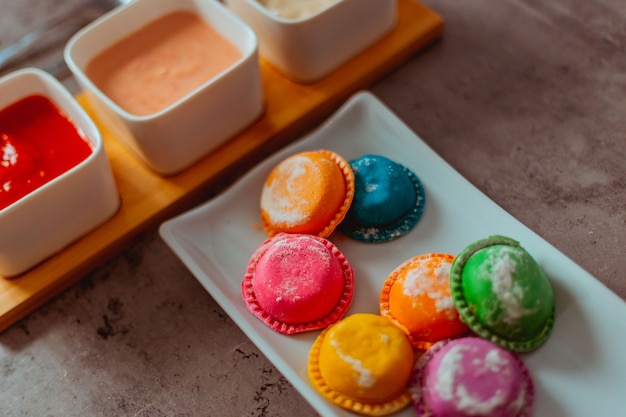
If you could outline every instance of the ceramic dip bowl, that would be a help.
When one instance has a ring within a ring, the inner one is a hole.
[[[65,49],[66,63],[91,102],[98,117],[150,167],[159,174],[167,176],[181,172],[255,121],[265,110],[258,55],[258,44],[255,32],[218,1],[189,0],[136,0],[111,11],[76,33],[68,42]]]
[[[302,83],[312,83],[324,77],[391,31],[396,25],[397,2],[393,0],[321,0],[315,1],[291,0],[225,0],[225,5],[243,19],[256,33],[259,39],[261,56],[286,76],[294,81]]]
[[[99,130],[87,114],[60,82],[46,72],[36,69],[23,69],[0,78],[0,275],[7,277],[20,275],[64,248],[114,215],[121,203]]]

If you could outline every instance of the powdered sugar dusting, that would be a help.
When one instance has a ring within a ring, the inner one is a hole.
[[[442,260],[435,265],[432,264],[437,261],[430,258],[424,258],[416,261],[406,275],[403,285],[403,293],[409,297],[415,297],[425,295],[434,301],[437,311],[446,313],[450,318],[456,318],[456,312],[453,301],[449,292],[444,290],[448,285],[451,264]]]
[[[524,380],[523,383],[522,387],[519,391],[518,395],[514,401],[510,403],[509,407],[507,408],[514,410],[521,410],[524,406],[527,400],[526,396],[527,390],[527,381]]]
[[[334,259],[332,254],[324,244],[314,239],[307,239],[305,240],[294,238],[292,239],[285,239],[275,242],[274,247],[273,256],[279,256],[289,262],[291,262],[293,253],[297,251],[301,255],[309,251],[309,255],[303,260],[305,261],[309,260],[314,263],[317,269],[329,269],[332,260]],[[303,258],[298,258],[298,262],[302,262]]]
[[[378,228],[370,227],[362,231],[363,237],[366,240],[368,240],[376,237],[380,232],[380,231]]]
[[[487,400],[482,400],[474,398],[467,390],[465,386],[460,385],[457,389],[457,395],[459,400],[458,405],[458,409],[465,412],[469,415],[485,416],[489,416],[493,415],[493,411],[504,404],[506,400],[506,396],[503,390],[500,389],[496,391],[494,395]]]
[[[449,402],[454,402],[457,410],[468,415],[483,416],[492,416],[495,410],[505,405],[507,400],[506,390],[498,388],[487,398],[480,398],[473,394],[472,389],[461,382],[462,376],[465,372],[463,366],[464,357],[466,353],[471,354],[476,351],[475,347],[459,345],[451,348],[442,359],[436,374],[437,378],[435,388],[442,399]],[[498,373],[508,369],[508,360],[495,349],[491,349],[483,358],[475,357],[472,361],[476,373]]]
[[[436,379],[435,389],[441,398],[446,401],[452,401],[455,397],[455,383],[457,378],[457,374],[461,375],[463,372],[462,362],[463,358],[463,351],[470,349],[465,346],[453,346],[447,353],[442,359],[442,360],[436,374],[437,380]]]
[[[373,184],[369,183],[371,184],[366,184],[364,190],[365,188],[365,192],[368,193],[375,192],[379,187],[379,185],[377,184]]]
[[[316,168],[314,163],[306,156],[296,155],[285,160],[275,168],[278,177],[284,178],[284,181],[274,181],[269,184],[265,184],[261,197],[261,206],[270,218],[272,223],[281,224],[299,224],[307,221],[310,214],[304,207],[301,201],[292,197],[294,195],[302,195],[301,187],[303,182],[302,178]],[[286,183],[287,190],[280,188]]]
[[[492,289],[500,301],[504,316],[500,319],[508,324],[512,324],[521,318],[536,311],[536,309],[527,309],[522,306],[523,299],[525,295],[523,287],[516,282],[513,276],[517,267],[516,252],[511,248],[504,247],[500,250],[491,252],[489,257],[486,263],[482,267],[481,276],[488,276],[492,283]],[[492,271],[489,274],[488,270]]]
[[[477,365],[481,365],[492,372],[497,373],[503,372],[506,373],[509,371],[508,365],[509,361],[504,357],[501,354],[497,349],[491,349],[485,356],[484,360],[477,359],[478,362]]]
[[[361,387],[367,388],[371,387],[375,384],[376,380],[371,371],[363,366],[362,361],[345,354],[341,349],[338,341],[333,339],[329,343],[334,347],[337,354],[343,361],[352,365],[352,369],[356,372],[357,378],[357,384]]]
[[[276,242],[271,250],[266,253],[267,261],[277,267],[276,275],[287,278],[280,280],[272,280],[267,283],[272,286],[271,292],[276,294],[276,302],[285,301],[297,302],[301,298],[299,292],[311,285],[320,285],[317,281],[309,278],[313,271],[326,270],[330,270],[333,259],[332,255],[328,249],[321,243],[316,240],[308,239],[304,242],[300,239],[285,239]],[[296,251],[298,255],[295,257],[298,263],[294,268],[293,255]]]

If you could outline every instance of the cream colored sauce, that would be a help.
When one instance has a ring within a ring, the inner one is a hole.
[[[152,22],[113,45],[98,55],[87,65],[86,74],[107,96],[129,113],[137,115],[149,115],[164,109],[228,68],[242,56],[241,51],[198,16],[190,12],[178,11],[166,15]]]
[[[261,4],[269,10],[279,16],[289,19],[300,19],[312,16],[330,5],[337,3],[342,0],[258,0],[260,4]]]

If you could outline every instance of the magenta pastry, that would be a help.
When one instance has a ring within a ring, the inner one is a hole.
[[[352,301],[354,284],[353,270],[349,262],[337,247],[327,239],[313,235],[280,233],[262,243],[254,253],[248,264],[247,271],[242,282],[242,297],[248,309],[260,320],[277,332],[285,334],[291,334],[324,328],[342,318]]]
[[[534,383],[523,361],[514,353],[505,349],[494,343],[478,337],[465,337],[459,339],[442,341],[435,344],[422,355],[416,364],[410,388],[414,407],[419,417],[531,417],[534,399]]]

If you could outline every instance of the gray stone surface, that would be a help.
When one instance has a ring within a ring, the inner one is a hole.
[[[443,16],[448,27],[444,39],[372,86],[371,90],[448,162],[489,197],[592,274],[622,298],[626,298],[626,80],[626,9],[622,0],[472,0],[426,0],[427,4]],[[217,305],[153,230],[138,237],[127,250],[0,335],[0,416],[312,416],[317,415]],[[5,45],[51,14],[81,1],[23,0],[0,0],[0,45]],[[27,63],[49,68],[58,59],[60,48],[52,48]],[[67,86],[76,88],[70,77],[65,79]]]

